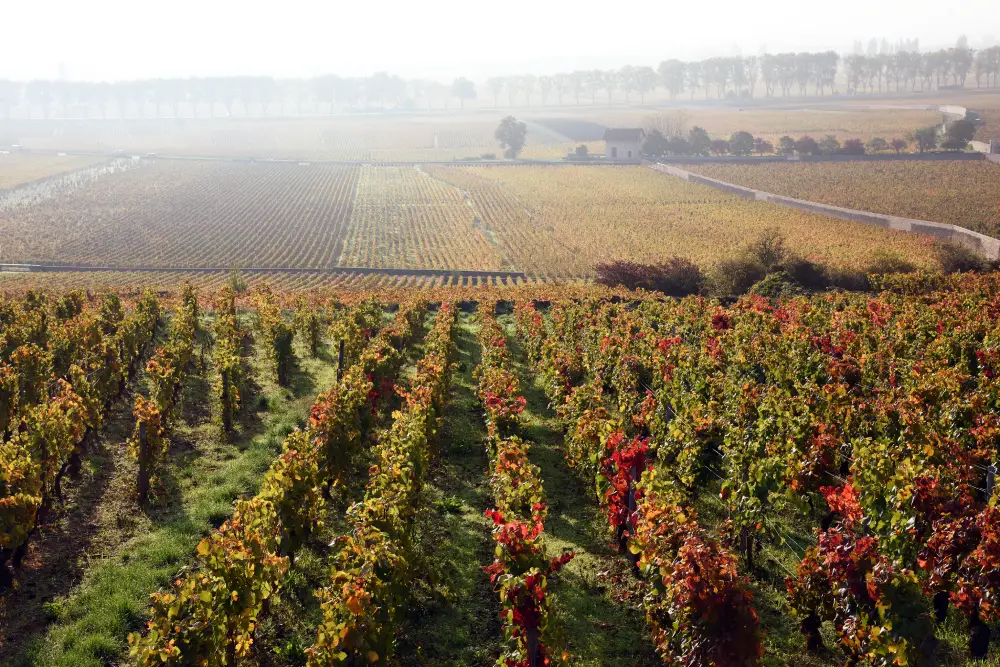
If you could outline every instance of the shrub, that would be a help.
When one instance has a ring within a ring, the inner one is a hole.
[[[721,296],[729,296],[742,294],[749,290],[752,286],[764,278],[768,272],[757,262],[744,256],[720,261],[713,270],[711,276],[712,291]]]
[[[667,139],[667,153],[675,155],[689,155],[693,151],[692,146],[688,140],[683,137],[677,136]]]
[[[918,149],[920,153],[933,149],[937,145],[938,137],[938,129],[935,125],[916,130],[908,136],[908,140],[917,145]]]
[[[755,284],[750,288],[749,293],[767,298],[781,298],[798,296],[802,294],[804,290],[784,271],[779,271],[769,274]]]
[[[819,142],[820,151],[824,154],[832,155],[841,152],[841,145],[834,135],[826,135],[824,139]]]
[[[948,274],[961,272],[980,271],[988,269],[988,263],[983,258],[967,247],[953,242],[941,242],[934,248],[935,257],[943,272]]]
[[[754,152],[755,142],[754,137],[749,133],[745,131],[740,131],[731,135],[729,142],[729,149],[732,154],[742,156],[750,155]]]
[[[784,245],[784,239],[780,232],[774,229],[770,229],[763,232],[745,247],[744,252],[749,260],[757,262],[768,273],[777,267],[788,258],[788,252]]]
[[[771,142],[758,137],[754,138],[754,152],[760,155],[769,154],[776,152],[774,146]]]
[[[719,156],[728,154],[730,151],[730,146],[729,141],[722,139],[716,139],[711,141],[710,148],[712,152]]]
[[[820,147],[816,140],[809,136],[804,136],[794,142],[794,149],[801,155],[817,155],[820,151]]]
[[[873,153],[878,153],[887,150],[889,147],[889,143],[883,138],[877,137],[871,139],[868,143],[868,149]]]
[[[695,155],[700,155],[704,156],[708,155],[711,147],[712,141],[706,130],[696,126],[689,131],[687,141],[691,153]]]
[[[831,286],[831,278],[829,270],[825,267],[801,257],[791,256],[783,261],[780,266],[780,270],[788,276],[795,283],[808,290],[821,290]]]
[[[673,257],[665,261],[650,265],[621,260],[597,265],[596,269],[597,275],[596,282],[603,285],[614,286],[623,286],[629,289],[643,289],[661,292],[668,296],[680,297],[700,293],[705,289],[705,277],[698,265],[679,257]]]
[[[851,155],[864,155],[866,152],[865,144],[859,139],[855,138],[845,140],[841,150],[842,154]]]
[[[868,278],[868,273],[861,271],[833,267],[828,270],[829,284],[833,287],[850,291],[868,291],[872,289],[872,285]]]
[[[654,129],[648,135],[642,145],[642,151],[644,155],[651,157],[662,157],[668,150],[668,141],[659,131]],[[578,147],[577,152],[577,157],[585,157],[586,151],[581,155]],[[584,145],[580,148],[586,148]]]
[[[880,249],[875,254],[865,269],[867,274],[874,274],[911,273],[916,271],[916,267],[911,263],[892,252]]]

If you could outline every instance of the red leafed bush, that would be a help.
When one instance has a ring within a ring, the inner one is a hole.
[[[648,448],[648,438],[638,438],[628,439],[622,431],[616,431],[606,438],[605,454],[601,462],[601,476],[598,480],[602,503],[610,525],[616,531],[634,531],[636,516],[630,516],[629,492],[634,472],[636,479],[646,467]]]
[[[971,617],[977,617],[985,623],[995,623],[1000,620],[1000,508],[989,506],[976,518],[976,527],[980,533],[980,539],[977,546],[963,561],[959,573],[957,588],[952,594],[952,600],[961,611]]]
[[[721,544],[707,536],[699,526],[692,510],[679,507],[655,492],[655,472],[643,476],[643,490],[632,548],[640,557],[638,566],[651,585],[644,601],[647,619],[651,626],[654,644],[666,664],[714,667],[754,667],[760,664],[763,648],[758,619],[746,581],[738,574],[736,560]]]
[[[802,620],[802,628],[812,648],[817,646],[819,621],[832,621],[841,644],[856,661],[882,666],[916,664],[923,652],[925,641],[933,637],[933,624],[917,577],[909,570],[895,568],[887,558],[879,554],[879,543],[876,538],[858,535],[848,526],[836,526],[819,534],[818,546],[809,549],[797,569],[797,576],[786,580],[789,606],[794,614]]]
[[[862,509],[858,497],[857,489],[851,483],[837,487],[821,487],[820,491],[827,503],[831,512],[840,516],[847,525],[856,525],[862,518]]]

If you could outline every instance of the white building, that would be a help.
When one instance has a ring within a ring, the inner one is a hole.
[[[609,128],[605,131],[604,138],[606,145],[604,156],[607,161],[636,162],[641,159],[641,149],[646,133],[640,128]]]

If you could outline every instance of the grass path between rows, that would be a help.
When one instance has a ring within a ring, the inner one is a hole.
[[[204,375],[186,380],[182,402],[182,415],[171,441],[171,453],[164,477],[165,499],[147,513],[138,512],[131,495],[135,467],[131,460],[116,461],[117,473],[100,498],[93,499],[103,525],[96,535],[102,536],[85,551],[82,580],[70,593],[46,604],[51,622],[5,665],[24,666],[96,667],[121,662],[127,650],[126,634],[141,629],[147,614],[149,594],[168,583],[192,557],[198,541],[231,516],[235,499],[253,495],[286,435],[304,423],[316,394],[335,383],[337,366],[325,351],[318,359],[308,359],[296,348],[299,360],[289,389],[277,387],[264,357],[259,353],[251,359],[251,378],[260,385],[247,396],[244,417],[235,434],[228,441],[213,420],[212,367],[209,361]],[[94,460],[91,465],[103,465],[108,461]],[[119,441],[117,456],[124,455]],[[117,437],[128,437],[129,429]]]
[[[416,587],[407,615],[401,622],[397,658],[401,665],[420,665],[486,667],[494,664],[501,650],[501,634],[498,603],[482,567],[493,560],[493,548],[489,524],[483,515],[488,503],[488,460],[485,447],[485,429],[480,417],[473,373],[480,360],[480,355],[473,316],[462,312],[456,329],[457,363],[438,444],[439,456],[429,473],[424,489],[425,507],[418,519],[418,538],[423,562],[418,565],[426,574]]]
[[[561,428],[544,392],[527,363],[511,319],[501,318],[506,324],[512,357],[527,404],[525,412],[525,437],[534,443],[529,455],[530,460],[539,467],[549,508],[545,529],[548,547],[552,556],[568,548],[577,554],[563,570],[551,590],[556,594],[555,613],[565,633],[566,647],[577,658],[573,664],[598,667],[635,667],[661,664],[648,638],[648,632],[641,606],[642,590],[627,561],[612,545],[606,521],[596,501],[592,481],[582,479],[568,467],[562,451],[563,435]]]
[[[331,564],[337,549],[337,539],[353,529],[347,513],[353,505],[363,499],[369,482],[370,467],[376,462],[375,447],[381,438],[387,437],[393,422],[393,413],[402,406],[401,396],[391,395],[380,401],[365,434],[360,454],[353,463],[352,469],[332,491],[330,498],[326,500],[321,522],[297,551],[284,579],[281,591],[262,610],[251,653],[240,662],[241,667],[275,667],[304,665],[307,659],[306,649],[315,643],[317,628],[323,618],[317,592],[330,585]],[[415,373],[417,363],[424,355],[425,340],[431,318],[427,318],[406,348],[404,362],[399,371],[397,384],[405,384]]]

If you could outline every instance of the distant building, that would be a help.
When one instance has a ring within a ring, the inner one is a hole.
[[[605,159],[610,161],[633,162],[638,161],[641,157],[641,149],[646,133],[640,128],[608,128],[604,133],[605,149]]]

